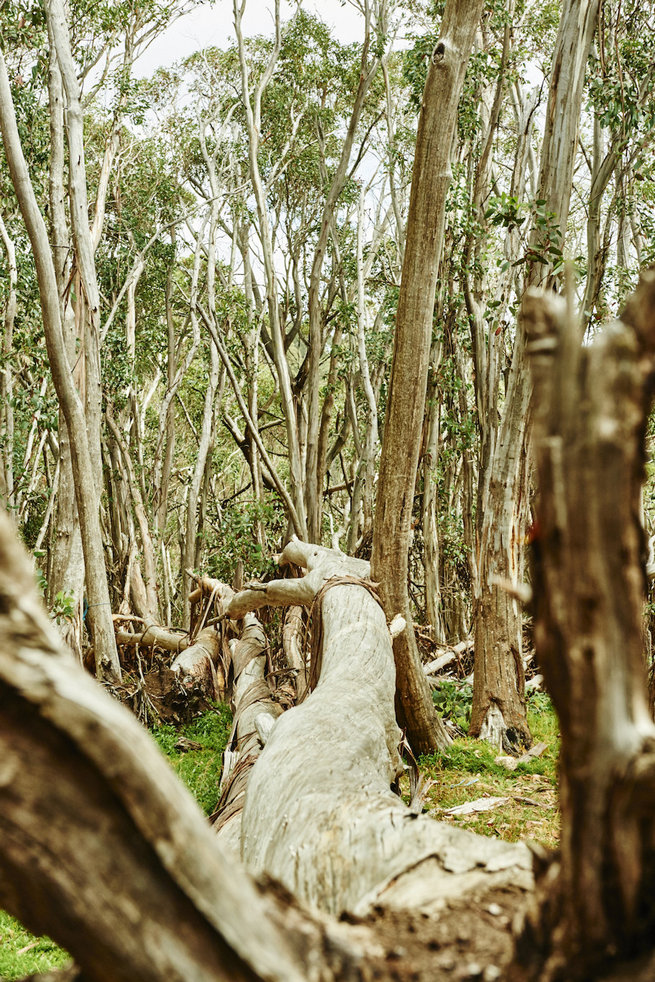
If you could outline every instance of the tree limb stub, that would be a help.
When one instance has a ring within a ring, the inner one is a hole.
[[[652,813],[655,730],[649,711],[643,659],[642,623],[644,535],[638,515],[644,468],[644,435],[655,384],[655,268],[646,271],[622,316],[587,345],[582,345],[580,327],[561,297],[529,290],[523,305],[535,394],[535,451],[539,482],[536,531],[532,548],[536,652],[561,722],[561,864],[546,876],[541,902],[529,919],[521,951],[539,979],[589,978],[610,956],[634,954],[651,948],[655,919],[652,889],[655,855]]]

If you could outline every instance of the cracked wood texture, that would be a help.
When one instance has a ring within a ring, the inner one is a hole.
[[[362,979],[365,949],[349,939],[346,928],[317,921],[270,888],[265,894],[239,864],[228,860],[200,810],[136,719],[86,674],[62,645],[37,597],[31,568],[6,515],[0,513],[0,904],[37,933],[47,933],[73,955],[86,982],[234,982]]]
[[[655,268],[645,272],[621,319],[608,326],[591,344],[581,344],[581,328],[560,296],[530,291],[523,306],[534,385],[534,439],[539,491],[532,548],[536,653],[561,722],[560,772],[562,823],[560,864],[549,865],[541,883],[541,901],[529,917],[520,950],[523,961],[532,967],[531,979],[591,979],[613,958],[624,958],[652,950],[655,925],[653,878],[655,871],[655,727],[650,717],[644,666],[642,633],[644,535],[640,522],[640,492],[644,474],[644,436],[655,383]]]

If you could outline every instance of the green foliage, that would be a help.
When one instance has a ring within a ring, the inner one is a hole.
[[[437,687],[432,694],[433,702],[437,710],[442,717],[451,721],[462,731],[467,732],[470,721],[473,691],[471,684],[454,679],[437,679]]]
[[[72,621],[75,611],[75,599],[74,595],[63,591],[58,591],[53,600],[50,609],[50,616],[60,624],[66,621]]]
[[[216,545],[208,550],[207,569],[209,575],[227,582],[231,581],[238,562],[242,561],[245,579],[262,579],[274,573],[277,567],[271,558],[267,556],[254,534],[256,523],[262,522],[268,539],[278,540],[283,534],[286,524],[282,504],[271,494],[264,502],[258,503],[251,500],[243,502],[234,501],[221,512],[218,527],[210,534]]]
[[[152,735],[180,778],[189,789],[206,814],[210,814],[215,808],[218,798],[218,789],[222,767],[222,755],[229,737],[232,721],[229,707],[218,703],[214,708],[205,713],[197,719],[177,729],[170,725],[155,727],[152,731]],[[201,746],[187,750],[175,746],[181,738]]]

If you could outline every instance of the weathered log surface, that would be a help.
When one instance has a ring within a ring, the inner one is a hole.
[[[218,680],[215,666],[218,659],[220,647],[220,637],[213,628],[204,628],[195,639],[194,643],[176,655],[171,665],[171,669],[180,679],[183,685],[190,687],[200,687],[207,699],[214,700],[219,699],[219,691]]]
[[[233,616],[253,605],[311,603],[322,590],[322,630],[321,669],[317,687],[301,705],[286,711],[275,724],[250,776],[242,822],[242,857],[251,871],[273,875],[297,896],[315,907],[337,915],[345,910],[363,914],[375,903],[431,908],[484,883],[519,882],[527,888],[531,883],[531,857],[527,847],[483,838],[411,813],[390,787],[403,768],[398,751],[401,736],[394,714],[395,672],[391,641],[384,614],[369,587],[356,581],[368,578],[369,563],[296,540],[289,544],[280,558],[308,568],[304,579],[276,581],[238,593],[228,608]]]
[[[241,639],[231,641],[234,682],[232,703],[234,716],[233,728],[224,754],[224,764],[221,779],[221,796],[214,824],[222,847],[236,857],[241,857],[241,822],[246,790],[251,770],[276,720],[283,710],[273,701],[266,678],[266,638],[262,626],[253,614],[245,614]]]
[[[197,982],[360,978],[361,947],[342,940],[344,931],[327,928],[260,890],[240,865],[228,861],[197,805],[176,778],[147,733],[132,716],[79,667],[61,644],[33,590],[31,570],[5,515],[0,516],[0,904],[37,933],[48,933],[73,955],[86,980],[102,982]]]

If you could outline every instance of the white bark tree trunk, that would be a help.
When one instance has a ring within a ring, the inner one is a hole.
[[[98,507],[98,494],[89,446],[84,409],[74,385],[64,343],[58,290],[52,255],[44,222],[39,210],[20,142],[5,61],[0,53],[0,126],[11,176],[31,243],[35,259],[46,343],[53,380],[69,431],[76,496],[85,560],[89,609],[98,675],[120,678],[121,673],[113,629]]]

